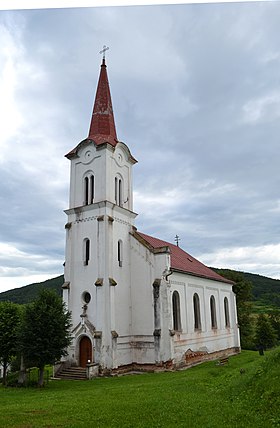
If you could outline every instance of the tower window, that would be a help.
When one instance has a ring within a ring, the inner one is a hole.
[[[120,206],[123,206],[123,182],[121,178],[117,177],[115,177],[115,203]]]
[[[90,254],[90,241],[87,237],[84,241],[84,264],[85,266],[89,264]]]
[[[94,199],[94,175],[91,175],[90,178],[90,203],[93,203]]]
[[[224,300],[224,305],[225,321],[225,325],[227,328],[230,327],[229,309],[229,306],[227,297],[225,297]]]
[[[85,177],[84,182],[84,193],[85,205],[88,205],[88,198],[89,182],[88,177]]]
[[[118,180],[116,176],[115,178],[115,202],[117,205],[118,195]]]
[[[94,200],[94,179],[94,175],[91,174],[91,175],[86,176],[84,179],[84,204],[87,205],[92,204]]]
[[[123,243],[120,239],[118,242],[118,263],[120,267],[122,267],[123,261]]]
[[[216,329],[217,327],[216,308],[215,299],[213,295],[210,298],[210,304],[211,322],[211,327],[212,329]]]
[[[178,292],[176,291],[174,291],[172,297],[172,302],[173,320],[173,329],[176,331],[180,331],[181,329],[181,325],[180,306],[180,297]]]
[[[122,199],[123,201],[122,194],[122,181],[123,180],[119,179],[119,184],[118,182],[119,190],[119,196],[118,205],[121,206],[122,206]]]
[[[201,330],[201,323],[200,308],[200,304],[199,297],[197,293],[195,293],[193,297],[194,318],[194,326],[195,330]]]

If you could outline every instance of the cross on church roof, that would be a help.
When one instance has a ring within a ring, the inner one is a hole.
[[[103,49],[98,53],[102,54],[103,52],[103,60],[105,60],[105,52],[110,49],[109,48],[108,46],[107,48],[105,44],[103,47]]]
[[[174,239],[176,243],[177,246],[179,246],[179,243],[180,239],[178,235],[176,233],[175,239]]]

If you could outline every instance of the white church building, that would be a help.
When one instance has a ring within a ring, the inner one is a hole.
[[[133,193],[132,172],[133,166],[136,162],[127,145],[117,139],[106,65],[103,57],[88,137],[65,156],[71,161],[70,202],[67,211],[66,238],[65,279],[63,287],[63,298],[68,310],[72,313],[73,341],[68,350],[67,364],[83,367],[91,364],[99,367],[100,373],[119,370],[125,366],[142,368],[154,366],[171,368],[185,366],[207,359],[213,359],[239,352],[240,346],[235,296],[232,290],[233,283],[225,279],[201,263],[178,246],[140,232],[133,224],[137,215],[133,210]]]

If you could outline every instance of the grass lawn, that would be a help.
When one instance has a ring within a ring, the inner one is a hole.
[[[77,427],[207,427],[280,427],[280,350],[267,352],[265,358],[253,351],[243,351],[240,356],[230,357],[228,366],[218,366],[212,361],[183,371],[136,375],[108,378],[100,378],[90,381],[72,381],[52,380],[43,389],[31,388],[8,388],[0,387],[0,424],[1,428]]]

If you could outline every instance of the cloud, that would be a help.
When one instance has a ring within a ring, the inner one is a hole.
[[[15,98],[15,93],[18,85],[17,72],[17,61],[21,56],[21,50],[17,43],[17,35],[12,35],[11,29],[0,24],[0,36],[1,40],[0,53],[1,70],[0,75],[0,91],[1,95],[0,100],[1,134],[1,148],[0,161],[4,159],[3,150],[7,149],[6,142],[9,136],[15,135],[15,134],[22,123],[23,119],[17,107],[17,104]]]
[[[230,249],[224,248],[217,252],[210,255],[202,254],[200,256],[203,261],[210,266],[221,268],[227,267],[228,268],[245,271],[245,272],[258,273],[269,276],[273,278],[279,279],[280,261],[280,244],[274,245],[266,245],[258,247],[239,247]]]
[[[263,97],[262,97],[248,101],[243,107],[244,121],[251,123],[257,122],[261,120],[272,121],[280,117],[280,90],[275,93],[267,94]]]
[[[118,137],[127,144],[139,162],[134,168],[134,207],[139,214],[136,220],[138,229],[172,242],[176,233],[181,237],[180,245],[195,256],[207,255],[208,260],[231,265],[239,248],[248,248],[238,259],[239,269],[249,266],[249,256],[253,267],[255,249],[279,245],[279,130],[279,29],[280,5],[276,2],[243,3],[43,10],[0,12],[1,116],[0,161],[1,239],[2,245],[11,245],[15,255],[1,253],[1,271],[11,286],[23,285],[28,273],[36,275],[61,274],[64,257],[64,224],[67,218],[62,211],[68,207],[69,163],[63,156],[87,136],[101,60],[98,53],[105,42],[110,47],[107,63]],[[266,263],[259,262],[256,268],[275,276],[276,267],[265,257]],[[19,257],[18,250],[25,256]]]

